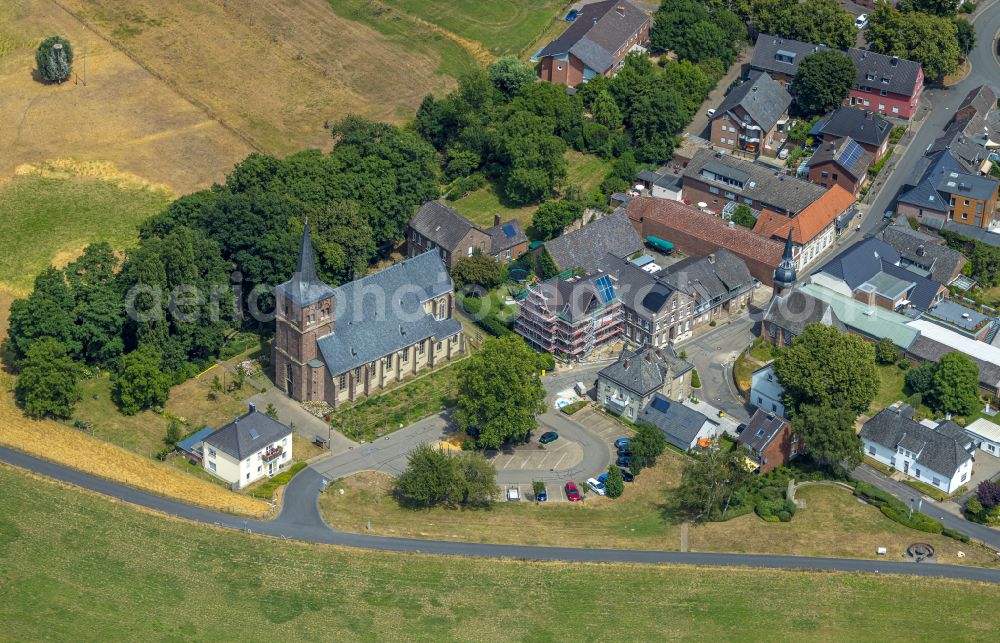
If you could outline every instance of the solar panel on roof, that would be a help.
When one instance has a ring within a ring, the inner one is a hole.
[[[661,412],[666,413],[670,406],[670,402],[663,398],[659,397],[655,397],[651,403],[652,408],[656,410]]]
[[[599,296],[604,304],[606,304],[615,298],[615,294],[613,285],[609,276],[605,275],[598,278],[595,282],[595,284],[598,290]]]
[[[515,236],[515,231],[513,225],[509,224],[505,224],[502,228],[503,233],[508,237],[512,237]]]
[[[850,140],[840,155],[840,162],[843,167],[850,168],[861,157],[863,150],[857,142]]]

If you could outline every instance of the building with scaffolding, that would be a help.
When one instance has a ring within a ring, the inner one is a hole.
[[[614,280],[609,274],[598,273],[579,276],[559,276],[529,287],[527,296],[522,300],[513,329],[537,349],[571,359],[579,359],[590,355],[594,350],[615,340],[622,332],[623,310],[615,290]]]

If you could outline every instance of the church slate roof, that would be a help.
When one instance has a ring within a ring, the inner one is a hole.
[[[461,323],[453,318],[439,319],[423,310],[423,303],[453,291],[453,284],[437,251],[431,250],[363,278],[345,284],[333,290],[335,301],[335,332],[316,340],[331,377],[369,363],[426,339],[442,340],[461,332]]]

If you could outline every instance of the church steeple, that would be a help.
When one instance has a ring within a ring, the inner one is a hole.
[[[792,229],[790,226],[782,259],[774,273],[773,286],[775,295],[780,296],[784,295],[794,284],[797,279],[793,254],[793,248]]]
[[[306,306],[327,298],[333,294],[333,289],[318,278],[308,220],[306,220],[302,237],[300,243],[300,248],[295,271],[290,280],[279,286],[280,290],[289,297],[293,303],[299,306]]]

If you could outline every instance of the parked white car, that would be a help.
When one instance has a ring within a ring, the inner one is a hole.
[[[519,501],[519,489],[516,487],[510,487],[507,491],[507,500],[513,502]]]
[[[588,487],[595,493],[603,497],[606,493],[605,485],[601,482],[594,478],[591,478],[587,480]]]
[[[856,28],[861,29],[865,28],[868,23],[868,18],[867,14],[861,14],[856,18],[855,23]]]

